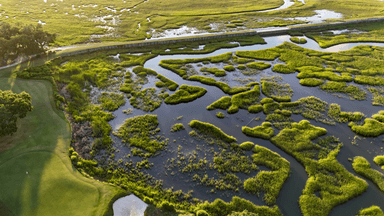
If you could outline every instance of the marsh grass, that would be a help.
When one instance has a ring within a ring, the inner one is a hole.
[[[247,67],[259,70],[263,70],[271,67],[271,64],[263,62],[251,62],[253,63],[249,63],[246,65]]]
[[[134,107],[138,109],[140,109],[147,112],[149,111],[153,111],[160,107],[164,99],[168,97],[170,95],[167,93],[161,94],[157,94],[156,92],[156,88],[146,88],[141,91],[136,93],[135,95],[130,98],[130,104]]]
[[[323,90],[334,93],[342,93],[347,94],[350,98],[350,99],[360,100],[364,100],[366,99],[366,95],[367,93],[365,91],[354,85],[349,85],[347,86],[345,82],[341,82],[329,81],[319,87]]]
[[[307,40],[305,38],[291,37],[290,40],[295,43],[298,44],[303,44],[307,43]]]
[[[181,123],[178,123],[174,124],[171,128],[171,132],[179,132],[177,131],[185,130],[185,128],[183,124]]]
[[[300,84],[304,86],[315,87],[323,84],[324,82],[324,80],[313,78],[303,78],[305,79],[300,79]]]
[[[281,76],[274,76],[270,77],[262,77],[261,79],[262,87],[262,91],[265,96],[270,97],[276,101],[281,102],[287,102],[291,101],[291,97],[293,94],[293,90],[291,89],[289,84],[285,84],[279,83],[283,80]]]
[[[146,115],[138,116],[126,119],[123,125],[114,134],[121,138],[123,142],[130,145],[130,146],[134,146],[149,152],[149,153],[153,154],[162,149],[166,142],[164,141],[159,142],[155,136],[161,130],[157,129],[157,125],[158,127],[157,115]]]
[[[125,98],[123,94],[111,93],[103,92],[99,98],[98,97],[98,102],[101,103],[101,107],[106,110],[111,111],[117,110],[119,107],[125,104]]]
[[[170,104],[176,104],[183,103],[187,103],[203,96],[206,94],[207,90],[201,87],[193,86],[184,85],[180,86],[179,90],[174,93],[175,94],[168,96],[170,97],[165,98],[165,103]]]
[[[216,117],[221,118],[221,119],[225,117],[223,113],[221,112],[217,112],[216,115]]]
[[[242,127],[242,131],[245,135],[253,137],[260,138],[268,140],[272,138],[274,135],[274,129],[272,128],[272,124],[269,122],[263,122],[261,126],[257,126],[253,128],[248,128],[250,127],[244,126]]]
[[[209,110],[220,109],[225,110],[231,106],[231,97],[227,96],[223,96],[223,97],[209,105],[207,108],[207,110]]]
[[[221,89],[224,93],[232,95],[246,91],[250,89],[250,87],[230,87],[228,84],[221,82],[209,77],[197,76],[192,76],[187,79],[193,81],[198,81],[203,84],[214,86],[215,86]]]
[[[356,216],[384,216],[384,214],[380,207],[372,205],[373,206],[363,209],[362,208]]]
[[[222,70],[215,67],[213,68],[202,67],[201,69],[200,67],[200,71],[203,72],[208,72],[215,75],[217,77],[221,77],[226,76],[226,74],[225,70]]]
[[[234,95],[231,100],[231,105],[228,110],[227,112],[230,114],[232,114],[237,113],[239,109],[247,109],[252,105],[254,105],[254,103],[258,102],[260,94],[260,87],[258,83],[253,83],[254,86],[252,90]]]
[[[288,177],[290,173],[290,164],[287,160],[283,158],[278,154],[262,146],[256,145],[253,150],[252,160],[254,164],[266,166],[268,168],[272,171],[260,171],[256,176],[252,178],[248,178],[244,183],[244,190],[251,193],[255,193],[264,192],[263,200],[265,201],[267,205],[272,205],[275,203],[279,193],[284,183]],[[240,148],[242,144],[241,143]]]
[[[339,105],[335,104],[331,104],[330,103],[329,108],[327,115],[336,121],[340,123],[345,123],[349,121],[358,121],[362,120],[365,116],[363,113],[359,112],[353,112],[355,113],[349,112],[342,112]]]
[[[368,184],[363,180],[354,176],[345,169],[336,159],[336,157],[340,150],[343,144],[338,144],[336,148],[332,150],[314,143],[310,141],[327,133],[327,130],[310,125],[308,121],[303,120],[298,123],[292,123],[291,128],[284,129],[277,135],[271,139],[271,142],[292,156],[304,166],[309,176],[304,190],[299,200],[301,211],[304,216],[321,215],[327,215],[334,207],[347,201],[363,193],[367,188]],[[322,159],[316,160],[312,158],[314,154],[308,154],[311,150],[320,152],[325,150],[327,154],[323,154]],[[320,197],[316,196],[314,192],[319,192]]]
[[[369,162],[364,158],[360,156],[356,156],[353,160],[352,166],[356,173],[365,177],[372,181],[383,193],[384,191],[384,175],[378,171],[371,168],[371,166]]]
[[[160,88],[165,86],[171,91],[175,91],[179,85],[173,81],[165,77],[160,74],[159,75],[158,73],[157,78],[161,80],[162,81],[156,82],[155,86]]]
[[[189,123],[189,126],[199,131],[199,133],[206,134],[208,134],[219,139],[221,139],[226,142],[230,143],[238,141],[237,140],[237,139],[224,133],[221,129],[209,123],[202,122],[200,121],[194,120]]]
[[[384,88],[382,87],[368,87],[367,89],[371,94],[372,92],[372,105],[377,106],[384,106]]]

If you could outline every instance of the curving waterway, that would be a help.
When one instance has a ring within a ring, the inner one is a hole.
[[[169,158],[177,157],[177,149],[179,145],[183,147],[182,151],[186,154],[196,150],[196,145],[204,146],[203,142],[192,141],[188,134],[191,129],[187,126],[190,121],[195,119],[216,125],[229,135],[236,137],[239,143],[246,141],[251,141],[259,145],[264,146],[279,154],[291,163],[291,174],[280,192],[277,203],[283,215],[301,215],[298,203],[299,198],[308,178],[303,166],[290,156],[268,141],[245,136],[241,131],[241,127],[245,125],[253,127],[261,124],[265,118],[264,113],[250,114],[244,109],[223,119],[218,119],[215,115],[217,110],[207,112],[206,107],[226,94],[216,87],[206,85],[196,82],[185,80],[176,74],[159,66],[159,62],[163,59],[178,59],[207,57],[229,52],[244,50],[257,50],[275,47],[290,39],[289,35],[282,36],[268,37],[264,38],[267,44],[237,47],[229,49],[221,49],[209,54],[197,55],[161,55],[146,62],[144,67],[154,70],[181,85],[184,84],[205,87],[208,91],[206,95],[190,103],[175,105],[168,105],[164,103],[156,110],[151,113],[158,115],[159,127],[166,138],[169,138],[168,151],[163,151],[160,156],[148,159],[150,162],[156,164],[147,172],[157,179],[163,180],[164,187],[185,192],[193,190],[193,196],[202,200],[214,201],[217,197],[229,202],[232,196],[239,196],[249,200],[258,205],[265,205],[261,198],[251,194],[246,193],[241,189],[239,193],[229,192],[218,192],[214,194],[208,193],[212,188],[204,186],[196,186],[192,180],[192,176],[178,173],[176,167],[176,174],[171,176],[167,169],[165,161]],[[333,135],[339,138],[344,145],[337,157],[338,161],[345,166],[348,171],[356,175],[348,159],[357,156],[363,156],[371,163],[373,168],[380,171],[379,167],[373,164],[373,157],[379,154],[383,154],[381,147],[384,146],[382,141],[384,137],[359,139],[356,146],[351,143],[355,135],[346,124],[338,124],[331,126],[309,120],[313,125],[328,129],[328,135]],[[315,96],[329,103],[338,103],[343,111],[361,111],[368,117],[384,108],[378,106],[372,106],[370,93],[366,101],[354,101],[344,98],[340,98],[322,91],[317,88],[304,87],[299,84],[299,79],[295,77],[298,73],[288,74],[277,74],[266,68],[262,73],[251,77],[260,81],[260,76],[282,75],[284,82],[289,83],[294,92],[292,101],[309,96]],[[361,209],[373,205],[377,205],[384,209],[384,195],[370,181],[366,180],[369,184],[368,190],[361,195],[333,209],[330,216],[346,215],[355,215]],[[323,49],[313,39],[302,37],[307,39],[307,43],[299,46],[309,49],[327,52],[333,52],[344,51],[360,45],[384,46],[384,43],[350,43],[342,44]],[[109,122],[115,131],[129,117],[147,114],[145,111],[134,109],[128,102],[113,113],[117,117]],[[117,137],[113,137],[116,143],[114,146],[121,151],[115,154],[116,161],[131,152],[129,148],[121,145],[120,141]],[[226,77],[230,86],[241,85],[232,79],[237,78],[249,78],[238,72],[230,72]],[[168,132],[174,123],[183,123],[187,130],[175,133]],[[252,171],[250,175],[240,174],[239,177],[244,180],[258,173]],[[122,110],[133,108],[133,115],[122,114]],[[223,68],[223,63],[203,65],[207,67],[216,67]],[[149,83],[142,87],[154,87],[155,79],[150,78]],[[300,115],[292,115],[296,123],[304,118]],[[205,153],[201,151],[197,151],[199,159],[203,158]],[[273,64],[282,63],[278,60],[264,61]],[[210,178],[214,176],[214,172],[206,171]],[[256,117],[260,117],[261,121],[250,121]],[[207,160],[212,160],[212,156],[207,155]],[[181,120],[176,120],[178,116],[183,116]],[[247,155],[252,155],[249,151]],[[176,142],[172,142],[175,138]]]

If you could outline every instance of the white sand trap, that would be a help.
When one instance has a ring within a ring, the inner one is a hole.
[[[148,205],[140,199],[134,195],[133,194],[128,196],[119,199],[113,203],[113,208],[114,216],[144,216],[144,213]]]

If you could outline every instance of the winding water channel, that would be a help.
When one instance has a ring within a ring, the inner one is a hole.
[[[202,97],[192,102],[175,105],[168,105],[164,103],[157,109],[151,113],[158,115],[159,127],[166,138],[169,138],[168,151],[164,151],[157,157],[149,158],[150,162],[156,164],[147,172],[157,179],[162,180],[165,188],[171,188],[185,192],[193,190],[193,196],[202,200],[214,201],[217,197],[229,202],[232,196],[239,196],[247,199],[258,205],[265,205],[261,197],[246,193],[241,189],[239,193],[231,192],[218,192],[214,194],[208,193],[212,188],[204,186],[196,186],[192,179],[192,175],[177,173],[178,167],[172,170],[177,172],[174,176],[169,174],[173,171],[167,171],[166,159],[177,157],[177,149],[179,144],[183,147],[182,151],[186,154],[196,150],[197,143],[201,148],[204,144],[190,138],[188,134],[192,129],[187,126],[190,121],[195,119],[215,125],[229,135],[236,137],[239,143],[246,141],[251,141],[259,145],[264,146],[279,154],[291,163],[291,172],[290,176],[283,186],[276,203],[279,207],[283,215],[301,215],[298,201],[308,177],[303,166],[292,157],[281,150],[268,141],[245,136],[241,131],[241,127],[247,125],[253,127],[261,124],[265,118],[264,113],[250,114],[244,109],[223,119],[215,117],[217,110],[207,112],[206,107],[226,94],[216,87],[186,80],[174,73],[159,66],[159,62],[163,59],[174,59],[197,58],[215,56],[224,53],[242,50],[259,50],[274,47],[281,44],[285,41],[289,41],[290,36],[284,34],[283,36],[269,37],[264,38],[267,43],[262,45],[245,46],[228,49],[221,49],[209,54],[199,55],[161,55],[146,62],[144,67],[151,69],[174,81],[180,85],[184,84],[205,87],[209,92]],[[355,135],[346,124],[337,123],[335,127],[317,122],[313,120],[309,120],[312,125],[322,127],[328,130],[328,135],[333,135],[339,138],[344,145],[337,157],[338,161],[345,166],[348,171],[356,175],[348,159],[357,156],[363,156],[372,164],[372,168],[380,171],[380,167],[374,165],[372,160],[375,155],[382,154],[383,136],[376,138],[360,138],[354,146],[351,142]],[[284,82],[289,83],[294,92],[292,101],[309,96],[315,96],[326,102],[339,104],[342,111],[361,111],[368,117],[384,108],[378,106],[372,106],[370,93],[365,101],[352,101],[346,98],[340,98],[316,88],[304,87],[299,84],[299,79],[295,77],[297,73],[284,75],[275,73],[270,68],[253,77],[260,81],[261,76],[281,75]],[[330,214],[331,216],[348,215],[355,215],[362,208],[377,205],[384,209],[384,195],[376,186],[366,179],[369,184],[368,190],[361,195],[345,203],[334,208]],[[132,107],[128,102],[113,113],[117,117],[109,122],[115,131],[126,119],[134,116],[148,114]],[[310,49],[329,52],[343,51],[361,45],[384,46],[384,43],[350,43],[338,45],[323,49],[312,39],[304,37],[309,42],[299,46]],[[129,148],[121,145],[121,140],[113,135],[115,142],[114,146],[121,152],[115,153],[116,161],[131,152]],[[237,77],[244,78],[249,77],[237,72],[230,72],[227,76],[229,86],[240,85],[231,79]],[[183,123],[187,130],[171,134],[170,129],[174,123]],[[154,87],[155,78],[150,78],[148,83],[142,88]],[[250,175],[241,174],[237,175],[243,180],[257,174],[252,171]],[[122,110],[133,108],[133,115],[122,114]],[[304,118],[300,115],[292,115],[296,123]],[[206,65],[204,66],[222,68],[223,63]],[[200,159],[204,157],[205,151],[197,151]],[[214,171],[206,171],[210,178],[214,176]],[[279,60],[265,61],[272,64],[279,63]],[[256,117],[260,117],[261,121],[249,121]],[[212,156],[207,154],[207,160],[212,160]],[[181,120],[176,120],[178,116],[183,116]],[[246,155],[252,155],[248,151]],[[218,147],[214,146],[217,152]],[[175,138],[176,142],[172,142]]]

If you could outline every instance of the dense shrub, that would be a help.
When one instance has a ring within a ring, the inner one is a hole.
[[[223,97],[209,105],[207,108],[207,110],[221,109],[225,110],[229,107],[231,106],[231,97],[227,96],[223,96]]]
[[[210,135],[223,140],[224,141],[229,143],[238,141],[233,137],[226,134],[220,129],[217,127],[213,125],[208,123],[202,122],[196,120],[192,120],[189,124],[189,126],[196,129],[201,133],[209,134]]]
[[[171,95],[165,99],[165,103],[170,104],[176,104],[183,103],[187,103],[205,95],[207,91],[205,88],[194,86],[183,85],[181,86],[180,87],[178,91],[177,91],[172,95]]]
[[[263,122],[261,126],[257,126],[253,128],[248,128],[250,127],[244,126],[242,127],[242,131],[245,135],[255,137],[264,139],[268,140],[272,137],[274,136],[274,130],[272,127],[271,123],[267,122]]]
[[[209,216],[209,215],[206,211],[202,210],[198,210],[196,213],[196,216]]]
[[[175,207],[172,203],[171,205],[168,201],[164,201],[160,204],[160,208],[162,211],[171,212],[175,212],[176,210],[175,211]]]

